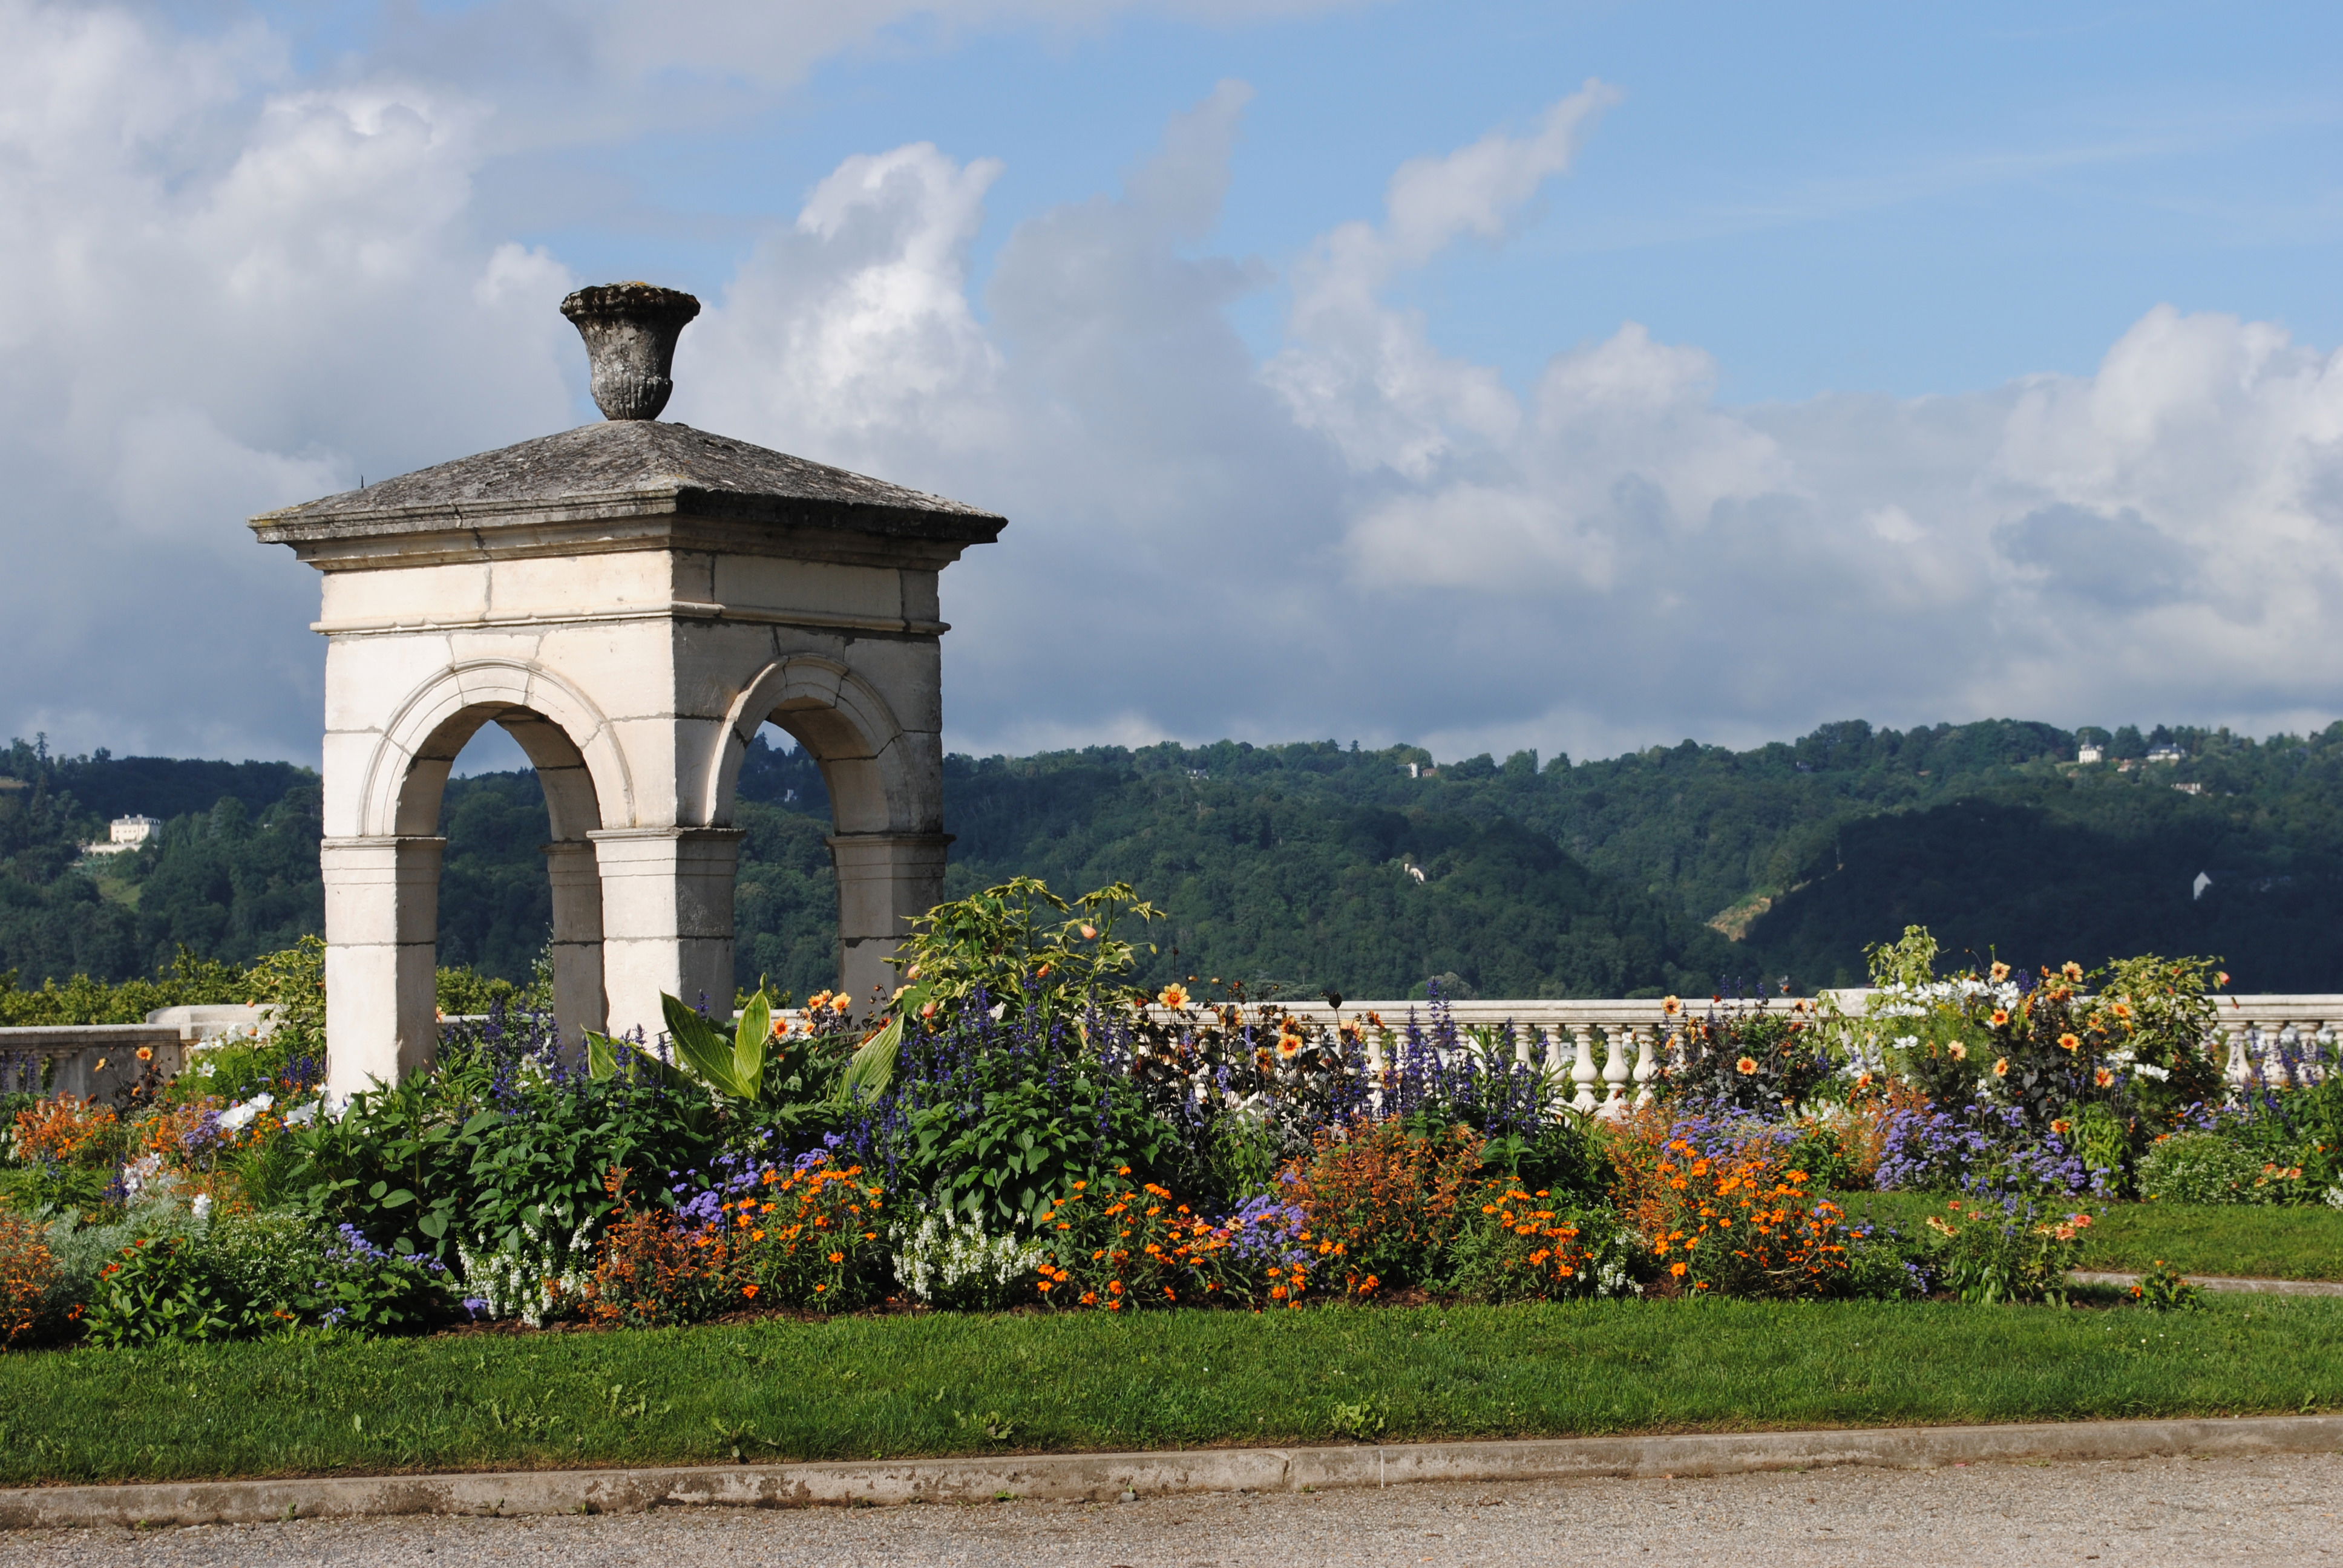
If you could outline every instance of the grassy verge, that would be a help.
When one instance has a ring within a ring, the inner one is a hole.
[[[2143,1271],[2160,1258],[2187,1273],[2343,1282],[2343,1211],[2324,1206],[2268,1207],[2244,1205],[2207,1206],[2126,1202],[2107,1204],[2091,1231],[2081,1267],[2091,1270]],[[1851,1215],[1915,1228],[1926,1213],[1942,1212],[1944,1199],[1939,1195],[1892,1192],[1838,1194]]]
[[[1601,1302],[1502,1308],[1324,1310],[1269,1315],[1177,1312],[1132,1318],[950,1315],[746,1323],[671,1331],[362,1341],[330,1336],[128,1352],[69,1351],[0,1355],[0,1483],[710,1461],[1169,1447],[1337,1439],[1363,1432],[1403,1439],[2265,1412],[2343,1405],[2343,1301],[2231,1299],[2184,1314],[1895,1303]]]

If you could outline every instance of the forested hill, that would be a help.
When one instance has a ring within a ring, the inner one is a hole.
[[[2221,954],[2245,990],[2343,991],[2343,729],[2258,741],[2216,730],[2082,732],[2107,750],[2105,763],[2077,765],[2077,734],[2032,723],[1993,721],[1896,732],[1851,721],[1746,752],[1686,743],[1594,762],[1485,756],[1436,766],[1427,751],[1332,745],[1101,748],[1024,758],[948,759],[946,792],[953,893],[1029,871],[1068,891],[1125,879],[1169,912],[1153,970],[1394,996],[1439,975],[1483,995],[1617,994],[1790,979],[1798,990],[1859,979],[1862,945],[1926,922],[1950,946],[2032,963],[2152,950]],[[281,765],[42,756],[22,744],[1,759],[0,856],[0,965],[27,983],[77,969],[115,978],[154,970],[183,941],[210,955],[245,958],[317,925],[315,776]],[[832,973],[834,902],[826,849],[827,797],[809,759],[759,744],[743,773],[739,969],[804,992]],[[518,979],[545,940],[544,808],[531,774],[454,780],[442,819],[451,841],[442,895],[442,958]],[[157,845],[90,870],[74,868],[71,846],[131,810],[171,819]],[[2178,747],[2179,763],[2141,761],[2156,747]]]

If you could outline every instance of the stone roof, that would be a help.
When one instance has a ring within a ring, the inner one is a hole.
[[[612,419],[409,473],[355,490],[263,514],[251,521],[263,538],[271,542],[445,527],[478,528],[499,518],[605,518],[669,514],[972,543],[992,541],[1006,525],[1004,518],[977,508],[671,422]]]

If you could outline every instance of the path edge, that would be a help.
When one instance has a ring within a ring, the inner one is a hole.
[[[2343,1450],[2343,1414],[1719,1433],[843,1462],[63,1486],[0,1491],[0,1529],[163,1526],[422,1514],[508,1516],[637,1512],[665,1506],[812,1507],[990,1502],[1006,1497],[1053,1501],[1111,1501],[1129,1491],[1143,1497],[1197,1492],[1290,1492],[1425,1483],[1684,1477],[1852,1465],[1924,1469],[1966,1462],[2120,1460],[2164,1456],[2217,1457]]]

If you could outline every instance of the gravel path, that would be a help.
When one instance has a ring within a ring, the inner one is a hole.
[[[130,1532],[65,1531],[0,1535],[0,1564],[30,1568],[390,1563],[450,1568],[486,1563],[647,1564],[653,1568],[749,1568],[749,1564],[1050,1568],[1235,1568],[1241,1564],[1606,1564],[1646,1561],[1701,1564],[2044,1564],[2343,1563],[2343,1455],[2232,1460],[2155,1460],[2057,1465],[1975,1465],[1921,1472],[1847,1469],[1683,1480],[1433,1485],[1312,1494],[1202,1495],[1102,1505],[1019,1503],[841,1511],[671,1510],[647,1514],[507,1520],[423,1517]]]

